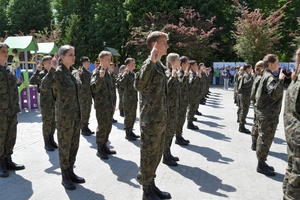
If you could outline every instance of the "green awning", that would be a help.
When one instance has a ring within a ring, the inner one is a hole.
[[[37,43],[38,45],[38,51],[36,53],[43,54],[48,54],[52,55],[58,51],[58,49],[57,45],[53,42],[50,42],[46,43]],[[31,51],[31,54],[35,54],[35,52],[36,51]]]
[[[113,56],[121,57],[119,56],[121,56],[117,51],[116,49],[108,47],[105,47],[104,51],[105,50],[111,52]]]
[[[37,51],[38,49],[38,45],[34,37],[32,36],[10,36],[3,42],[6,44],[10,47],[9,49],[9,53],[11,56],[12,49],[18,49],[19,52],[23,52],[24,50],[31,51]]]

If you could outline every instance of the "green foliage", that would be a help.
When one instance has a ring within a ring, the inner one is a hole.
[[[9,3],[5,0],[0,0],[0,17],[1,21],[0,26],[0,37],[4,37],[9,29],[8,25],[7,10],[7,3]]]

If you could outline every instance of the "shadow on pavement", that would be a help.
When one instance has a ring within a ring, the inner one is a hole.
[[[53,165],[50,167],[45,169],[44,171],[47,173],[52,174],[61,175],[61,173],[56,171],[55,170],[60,168],[59,163],[58,150],[56,149],[55,151],[51,152],[46,151],[46,153],[47,153],[49,157],[49,162]]]
[[[174,168],[170,167],[170,169],[175,171],[177,172],[186,178],[187,178],[193,181],[199,186],[200,186],[199,190],[203,192],[222,197],[228,197],[225,193],[230,192],[234,192],[237,190],[234,187],[226,184],[223,184],[221,179],[197,167],[193,167],[179,164],[181,165],[179,165]],[[224,191],[224,193],[218,192],[218,190]]]
[[[203,113],[202,117],[205,117],[218,120],[224,120],[224,118],[221,118],[216,116],[208,115],[204,115]]]
[[[231,138],[226,136],[225,135],[218,132],[213,131],[209,130],[200,129],[195,131],[203,134],[214,139],[221,140],[225,140],[223,141],[230,142],[231,140]]]
[[[198,120],[197,122],[208,125],[208,126],[216,128],[222,128],[227,127],[225,125],[221,125],[217,123],[210,121],[206,121]]]
[[[104,162],[110,166],[112,172],[117,176],[117,180],[121,182],[125,183],[135,188],[140,188],[140,185],[133,182],[132,183],[132,179],[136,179],[138,172],[139,169],[136,163],[129,160],[125,160],[118,157],[110,157],[110,159],[108,160],[103,160],[103,162]]]
[[[38,123],[42,122],[42,118],[41,114],[39,110],[32,110],[32,112],[26,112],[18,113],[17,118],[18,118],[18,122],[21,123]]]
[[[229,162],[233,162],[234,160],[230,158],[224,157],[217,151],[213,149],[206,147],[204,147],[198,146],[191,144],[187,146],[181,146],[187,149],[196,153],[198,153],[207,158],[207,161],[214,162],[222,163],[223,164],[229,164]]]
[[[75,191],[65,190],[65,191],[68,196],[70,200],[86,199],[97,200],[103,200],[106,198],[101,194],[99,194],[86,188],[79,184],[76,184],[76,189]]]
[[[284,161],[287,162],[287,159],[288,157],[286,153],[280,153],[271,151],[270,150],[269,155],[275,157]]]
[[[282,144],[286,145],[286,141],[280,138],[276,137],[274,137],[274,141],[273,139],[274,143],[278,144]]]
[[[275,171],[276,172],[276,176],[265,176],[267,177],[274,180],[279,182],[283,182],[284,178],[284,174],[279,173]]]

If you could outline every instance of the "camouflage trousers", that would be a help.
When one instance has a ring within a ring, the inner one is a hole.
[[[246,97],[243,97],[245,96],[239,94],[238,102],[239,100],[238,107],[239,107],[238,110],[238,117],[239,123],[244,124],[246,124],[246,118],[249,111],[250,103],[250,98]]]
[[[66,170],[70,167],[74,165],[76,158],[77,153],[79,146],[80,129],[81,123],[80,125],[80,120],[71,121],[63,120],[58,120],[57,123],[57,128],[58,144],[59,158],[60,166],[61,170]]]
[[[86,101],[81,102],[81,127],[85,127],[88,126],[90,117],[91,110],[92,104],[92,98],[89,98],[85,100]]]
[[[187,120],[188,122],[192,122],[197,110],[199,106],[199,104],[198,97],[197,99],[189,102],[187,112]]]
[[[277,120],[276,117],[274,121],[274,117],[269,117],[267,118],[263,116],[257,116],[258,118],[258,131],[257,146],[256,151],[257,157],[260,161],[261,160],[265,161],[268,155],[269,151],[270,148],[273,141],[277,126],[278,122],[278,118]]]
[[[52,135],[54,135],[56,126],[55,119],[55,108],[54,105],[51,109],[51,107],[41,107],[41,111],[42,119],[43,125],[42,123],[43,136],[45,139]]]
[[[168,118],[167,123],[164,142],[163,153],[170,151],[171,143],[172,145],[172,140],[174,136],[174,134],[176,130],[176,126],[177,122],[176,118],[176,114],[175,113],[175,117],[169,117],[169,120]]]
[[[283,187],[284,199],[289,200],[293,200],[300,199],[300,145],[299,141],[295,141],[291,136],[286,134],[287,149],[288,157],[288,165],[283,182]]]
[[[125,103],[123,109],[124,107],[124,127],[125,129],[129,128],[133,128],[134,124],[136,120],[137,104],[138,103],[133,101],[131,102]]]
[[[96,143],[99,145],[107,144],[105,143],[108,141],[109,135],[111,131],[112,127],[113,117],[114,111],[112,107],[107,107],[100,109],[96,109],[96,116],[98,124],[96,131]]]
[[[1,159],[7,156],[7,155],[11,155],[13,153],[13,149],[16,141],[17,127],[18,122],[17,119],[17,114],[10,116],[4,116],[0,115],[0,157]]]
[[[180,104],[178,111],[177,120],[175,130],[176,128],[176,136],[181,136],[183,131],[183,126],[185,122],[186,118],[188,102],[186,101],[181,101]]]
[[[124,107],[123,100],[123,90],[122,92],[119,88],[118,90],[119,98],[119,103],[118,107],[120,111],[122,111]]]
[[[154,179],[156,170],[160,162],[162,155],[165,134],[166,124],[163,122],[152,122],[148,124],[140,127],[141,132],[140,153],[140,170],[137,177],[140,184],[143,185],[149,185],[153,180]]]
[[[254,110],[254,118],[252,128],[251,137],[252,135],[252,140],[255,140],[256,141],[258,137],[258,121],[257,114],[257,110],[256,106],[253,106]]]

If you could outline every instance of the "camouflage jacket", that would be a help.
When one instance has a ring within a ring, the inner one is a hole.
[[[65,121],[68,120],[80,120],[80,111],[79,96],[79,92],[81,85],[81,81],[76,69],[72,67],[69,69],[62,64],[57,67],[56,71],[53,69],[51,69],[44,79],[42,84],[50,85],[51,79],[46,77],[53,75],[52,83],[53,95],[55,100],[56,108],[56,119]]]
[[[181,105],[183,101],[184,102],[186,103],[184,104],[185,106],[188,102],[189,92],[189,76],[184,76],[184,72],[181,68],[177,73],[177,77],[179,81],[180,93],[180,103]]]
[[[261,79],[261,75],[257,75],[253,82],[250,96],[250,100],[253,101],[253,105],[255,102],[255,97],[259,84]]]
[[[286,133],[287,141],[291,140],[295,142],[295,144],[299,145],[300,143],[300,76],[298,73],[298,78],[296,81],[292,81],[286,92],[285,100],[284,115],[283,120],[284,118],[285,135]]]
[[[113,87],[112,100],[114,104],[115,107],[116,104],[116,99],[117,101],[116,92],[116,83],[117,75],[113,72],[114,73],[110,73]]]
[[[125,104],[133,102],[137,102],[138,98],[137,96],[137,92],[135,88],[134,87],[134,82],[135,74],[134,72],[130,72],[127,74],[125,73],[120,77],[119,82],[119,90],[120,88],[123,92],[123,103]]]
[[[274,117],[278,118],[281,108],[283,93],[283,80],[276,78],[270,70],[266,69],[262,76],[261,80],[258,87],[255,98],[257,109],[259,113],[260,114],[264,116]]]
[[[165,73],[163,64],[159,60],[159,62],[154,63],[148,58],[143,64],[140,70],[136,74],[135,80],[134,82],[134,86],[139,93],[140,97],[139,99],[140,103],[140,121],[141,127],[152,122],[159,122],[166,123],[167,118],[168,114],[167,97],[167,79]]]
[[[115,88],[113,85],[112,78],[108,69],[106,69],[104,77],[100,77],[100,70],[101,66],[100,66],[94,70],[91,79],[91,88],[92,94],[94,101],[94,105],[95,109],[103,109],[112,108],[115,106],[114,101],[114,92]]]
[[[79,75],[81,80],[82,84],[80,92],[80,95],[81,99],[92,99],[92,95],[91,91],[90,82],[92,74],[92,73],[83,67],[82,70],[82,74]]]
[[[10,70],[5,67],[7,66],[1,66],[0,64],[0,85],[1,83],[0,92],[0,114],[6,116],[10,116],[16,114],[20,111],[18,90],[17,81],[16,77],[12,74]]]
[[[36,70],[34,74],[30,77],[29,83],[32,85],[37,85],[37,89],[40,94],[40,86],[42,78],[49,72],[45,69],[42,70]]]
[[[241,78],[239,79],[238,90],[238,94],[242,94],[244,96],[248,96],[250,97],[252,85],[253,83],[253,79],[251,75],[252,74],[249,74],[245,72]]]
[[[170,111],[170,115],[169,117],[173,120],[175,120],[171,123],[176,123],[176,116],[177,116],[179,105],[180,89],[179,82],[177,78],[172,76],[172,72],[170,71],[173,69],[169,69],[167,70],[166,70],[168,93],[167,92],[168,100],[168,110]]]
[[[51,67],[50,71],[52,70],[53,72],[46,77],[46,76],[49,72],[45,69],[39,72],[35,72],[39,74],[39,75],[37,78],[37,85],[39,86],[40,94],[40,100],[41,108],[53,108],[55,104],[52,91],[52,82],[54,75],[55,69],[52,69]],[[31,83],[35,83],[35,80],[32,76]],[[50,81],[46,81],[46,83],[42,83],[46,80],[44,79],[50,79]]]
[[[195,100],[196,100],[196,99],[200,94],[201,85],[200,84],[200,79],[197,75],[193,70],[190,70],[189,81],[189,99],[190,101]]]

